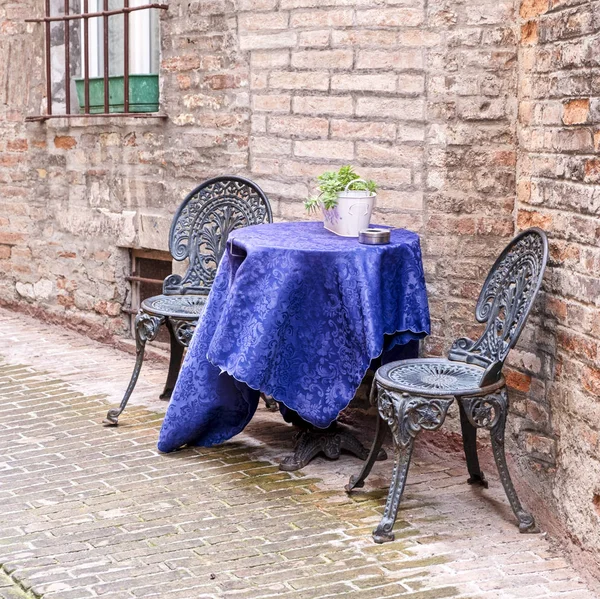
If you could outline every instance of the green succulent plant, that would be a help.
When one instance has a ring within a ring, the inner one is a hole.
[[[355,181],[361,177],[354,170],[352,166],[343,166],[337,171],[326,171],[317,177],[319,194],[306,200],[303,204],[309,213],[317,212],[321,204],[327,209],[333,208],[337,205],[338,193],[345,191],[348,185],[348,190],[376,192],[376,186],[375,182],[371,180],[366,181]]]

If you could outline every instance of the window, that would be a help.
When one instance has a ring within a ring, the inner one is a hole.
[[[145,0],[45,0],[45,18],[28,20],[45,23],[46,93],[47,97],[46,114],[26,119],[36,120],[85,114],[101,116],[124,114],[158,116],[159,98],[158,72],[159,68],[159,24],[158,9],[168,9],[167,4],[149,3]]]
[[[159,37],[157,12],[153,10],[140,10],[130,13],[129,18],[129,73],[138,75],[157,74],[159,66]],[[125,18],[123,14],[119,14],[108,18],[109,76],[124,76],[124,24]],[[103,77],[104,69],[104,52],[103,48],[104,32],[104,18],[97,17],[89,20],[89,65],[91,78]],[[90,12],[102,12],[103,0],[88,0]],[[117,10],[123,7],[123,0],[108,0],[108,10]],[[146,0],[129,0],[130,7],[138,7],[146,4]],[[83,32],[80,32],[81,44],[81,64],[85,62]]]

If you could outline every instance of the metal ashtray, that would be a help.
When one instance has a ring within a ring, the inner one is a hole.
[[[386,244],[390,242],[390,229],[374,228],[370,228],[359,231],[359,243],[370,245],[379,245]]]

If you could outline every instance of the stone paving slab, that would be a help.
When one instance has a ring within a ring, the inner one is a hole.
[[[158,597],[168,599],[315,599],[335,596],[349,599],[412,598],[512,599],[523,598],[599,599],[545,535],[520,535],[498,479],[489,472],[490,490],[469,488],[461,456],[418,444],[396,528],[397,541],[383,545],[374,545],[369,534],[381,514],[392,462],[378,463],[364,490],[347,497],[342,486],[360,464],[348,455],[334,463],[321,458],[299,473],[278,472],[277,461],[293,447],[293,429],[262,407],[244,433],[218,448],[190,448],[170,455],[159,454],[155,446],[165,404],[156,402],[167,370],[155,364],[145,365],[144,382],[118,428],[103,428],[100,423],[109,405],[118,403],[133,365],[133,357],[48,325],[0,309],[0,599],[61,599]],[[38,337],[52,353],[30,347]]]

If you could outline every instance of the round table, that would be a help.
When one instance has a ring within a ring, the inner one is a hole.
[[[296,222],[259,225],[235,230],[231,233],[206,306],[188,350],[160,433],[159,446],[160,451],[171,451],[186,444],[213,445],[222,442],[243,430],[255,411],[260,392],[272,397],[317,430],[327,430],[354,396],[371,362],[384,352],[417,340],[429,333],[429,314],[418,234],[402,229],[392,230],[390,244],[373,246],[359,244],[357,239],[340,237],[324,229],[321,222]]]

